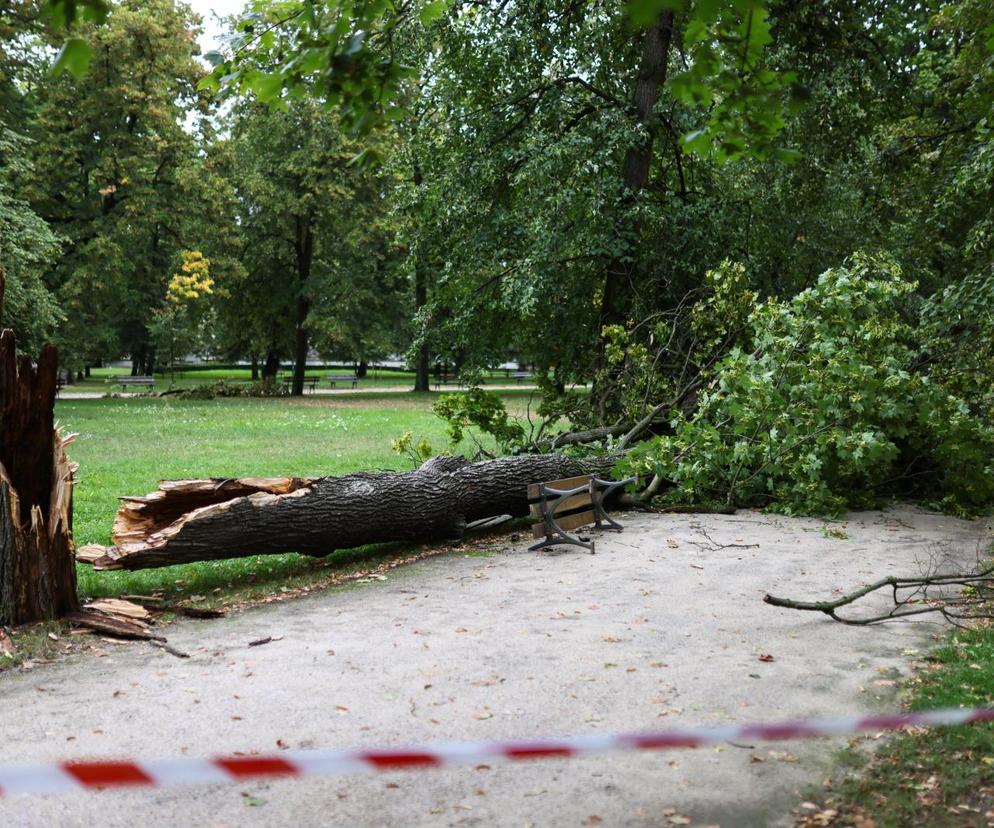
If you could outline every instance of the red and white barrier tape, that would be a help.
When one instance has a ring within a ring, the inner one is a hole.
[[[52,764],[0,764],[0,796],[21,793],[62,793],[80,790],[138,786],[159,787],[187,784],[210,784],[283,777],[324,776],[467,765],[490,761],[572,757],[614,751],[692,748],[727,742],[769,741],[844,735],[918,727],[952,726],[994,720],[994,708],[947,709],[866,717],[856,717],[761,724],[694,728],[623,734],[590,735],[553,739],[494,742],[455,742],[426,744],[400,748],[349,751],[327,750],[286,751],[276,755],[235,756],[204,759],[189,758],[111,761],[70,761]]]

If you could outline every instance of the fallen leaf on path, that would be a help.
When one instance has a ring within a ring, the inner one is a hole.
[[[761,654],[757,659],[762,662],[767,662],[767,663],[775,661],[775,657],[770,654]]]

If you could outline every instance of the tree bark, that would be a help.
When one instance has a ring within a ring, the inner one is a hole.
[[[359,473],[341,477],[264,479],[167,481],[149,496],[124,498],[113,529],[114,546],[81,554],[79,559],[100,569],[138,569],[190,562],[292,552],[323,556],[339,549],[391,541],[425,541],[459,538],[471,521],[506,514],[521,516],[528,514],[527,489],[528,484],[585,474],[608,475],[617,457],[606,456],[578,459],[552,454],[507,458],[472,464],[463,457],[434,457],[415,471],[403,473]]]
[[[421,342],[417,349],[416,355],[414,392],[425,392],[430,391],[430,378],[429,374],[430,358],[427,336],[427,332],[424,328],[421,333]],[[427,303],[428,295],[428,279],[422,255],[418,255],[415,259],[415,319],[419,318],[421,312]],[[419,163],[414,163],[414,183],[419,188],[423,181],[423,172]]]
[[[660,89],[665,82],[668,56],[672,39],[674,16],[672,10],[664,10],[644,34],[642,59],[633,98],[638,121],[645,131],[645,140],[627,149],[621,174],[625,201],[633,200],[648,184],[653,148],[658,125],[653,112]],[[608,266],[601,306],[600,329],[607,325],[624,324],[630,312],[637,279],[630,256],[618,256]],[[623,235],[630,236],[630,228],[622,228]],[[626,242],[629,247],[635,242],[629,237]]]
[[[296,217],[296,232],[295,247],[298,277],[298,286],[295,355],[291,395],[302,397],[309,342],[307,323],[310,307],[310,301],[308,295],[309,281],[312,262],[314,241],[310,216]]]
[[[65,445],[70,441],[59,434],[54,427],[54,406],[57,384],[58,356],[55,347],[44,346],[35,369],[28,357],[17,358],[14,332],[5,329],[0,335],[0,625],[15,625],[60,617],[78,608],[72,538],[72,491],[74,466],[66,458]]]
[[[275,350],[271,349],[267,351],[262,371],[262,376],[264,380],[272,380],[276,377],[280,367],[280,362],[279,357]]]

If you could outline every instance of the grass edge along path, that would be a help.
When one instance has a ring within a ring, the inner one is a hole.
[[[801,828],[820,826],[864,828],[904,828],[908,826],[934,826],[938,828],[994,825],[994,722],[958,727],[912,730],[889,737],[885,743],[869,753],[859,748],[859,740],[840,754],[840,773],[834,781],[834,791],[816,808],[814,802],[806,802],[794,826]],[[904,686],[909,710],[994,705],[994,623],[985,622],[971,629],[950,630],[944,642],[917,663],[917,672]]]

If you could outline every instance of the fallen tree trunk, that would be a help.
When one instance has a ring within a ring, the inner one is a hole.
[[[57,349],[45,345],[35,367],[28,357],[17,357],[14,333],[6,329],[0,335],[0,625],[14,625],[60,617],[78,609],[72,538],[72,489],[74,468],[66,458],[65,447],[70,440],[57,432],[54,425],[54,403],[57,387]],[[0,272],[0,306],[2,310],[2,276]]]
[[[580,459],[548,454],[471,463],[462,457],[435,457],[413,472],[361,473],[339,477],[168,481],[147,497],[124,497],[113,529],[114,546],[98,551],[90,547],[79,558],[99,569],[137,569],[200,561],[292,552],[322,556],[337,550],[381,542],[442,540],[461,537],[468,522],[503,514],[522,516],[528,513],[527,490],[528,484],[584,474],[608,475],[617,458],[608,456]]]

